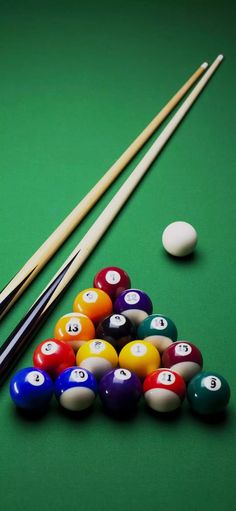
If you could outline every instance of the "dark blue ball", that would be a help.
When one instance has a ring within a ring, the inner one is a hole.
[[[102,378],[99,385],[99,394],[102,402],[107,410],[117,415],[121,415],[132,414],[135,410],[142,393],[142,385],[137,375],[126,369],[118,368],[117,369],[107,372]]]
[[[53,395],[54,385],[49,375],[45,371],[32,367],[22,369],[15,374],[11,380],[10,385],[10,395],[16,406],[22,409],[31,411],[42,410],[48,405]]]
[[[63,371],[56,380],[55,385],[55,395],[61,406],[70,411],[82,411],[91,406],[97,394],[97,383],[93,374],[86,369],[76,366],[74,366]]]

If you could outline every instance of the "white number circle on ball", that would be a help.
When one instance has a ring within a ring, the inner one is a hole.
[[[168,324],[167,320],[165,318],[161,317],[157,317],[153,319],[152,318],[151,324],[151,328],[159,330],[163,330],[167,328]]]
[[[97,301],[98,297],[98,295],[96,291],[89,291],[83,294],[83,300],[87,303],[95,303]]]
[[[90,351],[95,354],[99,353],[105,350],[105,345],[103,341],[93,341],[90,345]]]
[[[147,347],[146,346],[142,344],[137,343],[131,347],[131,353],[136,356],[141,356],[145,355],[147,351]]]
[[[221,380],[215,376],[213,375],[209,375],[203,379],[203,384],[208,390],[213,391],[218,391],[221,387]]]
[[[180,356],[185,356],[189,355],[192,351],[192,347],[189,344],[185,343],[178,343],[175,348],[175,353]]]
[[[76,369],[72,371],[70,376],[70,380],[77,382],[85,382],[88,378],[88,374],[82,369]]]
[[[31,371],[27,376],[27,380],[31,385],[38,386],[42,385],[44,383],[45,379],[44,375],[37,371]]]
[[[125,317],[117,314],[118,315],[112,315],[110,319],[111,326],[112,325],[117,326],[121,326],[125,324],[126,320]]]
[[[118,272],[114,270],[111,270],[106,273],[105,279],[109,284],[113,284],[114,285],[120,282],[121,278],[119,273]]]
[[[50,355],[56,353],[58,349],[58,347],[56,343],[52,341],[50,341],[46,343],[41,347],[41,352],[45,355]]]
[[[80,333],[82,328],[81,325],[80,321],[76,319],[72,319],[66,323],[66,331],[69,335],[74,336],[75,336]]]
[[[175,382],[175,378],[176,379],[174,374],[168,371],[162,371],[158,376],[157,381],[162,384],[165,385],[171,385]]]
[[[133,305],[137,304],[140,300],[140,297],[138,293],[136,292],[129,292],[125,295],[124,299],[127,304]]]
[[[123,380],[121,381],[127,380],[131,378],[131,372],[129,370],[120,368],[115,370],[114,375],[118,380]]]

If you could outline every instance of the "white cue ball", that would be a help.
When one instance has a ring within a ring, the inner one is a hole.
[[[170,254],[174,256],[181,257],[188,255],[193,252],[196,246],[197,242],[197,233],[193,226],[187,222],[181,221],[177,221],[168,225],[163,232],[162,237],[162,243],[166,251]]]

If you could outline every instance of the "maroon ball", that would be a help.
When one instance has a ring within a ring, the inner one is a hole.
[[[201,371],[203,364],[203,360],[202,355],[199,349],[193,344],[189,342],[183,341],[179,341],[170,345],[164,352],[162,356],[162,366],[166,368],[173,370],[182,375],[185,381],[189,381],[194,375]]]
[[[114,266],[110,266],[100,270],[96,275],[93,282],[93,286],[102,290],[108,294],[113,301],[125,290],[131,287],[131,281],[127,273],[122,269],[118,267]]]

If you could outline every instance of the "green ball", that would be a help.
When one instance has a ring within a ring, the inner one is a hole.
[[[169,318],[161,314],[152,314],[143,320],[138,327],[137,336],[138,339],[144,339],[154,344],[161,354],[172,342],[177,341],[177,329],[173,321]]]
[[[192,410],[199,414],[207,415],[222,412],[226,407],[230,398],[230,388],[228,383],[224,377],[217,373],[209,371],[205,372],[202,372],[193,377],[191,381],[189,382],[187,390],[187,397]]]

